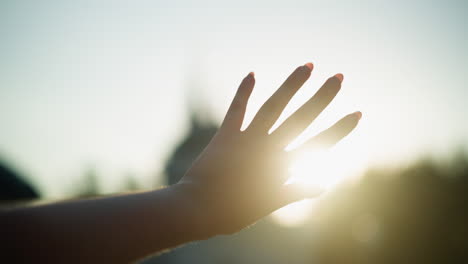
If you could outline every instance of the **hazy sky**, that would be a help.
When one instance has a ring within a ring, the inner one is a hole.
[[[376,162],[401,161],[427,151],[450,151],[459,144],[468,142],[465,104],[468,94],[464,81],[468,73],[467,4],[463,1],[195,1],[12,1],[0,1],[0,155],[33,180],[47,196],[59,196],[69,191],[89,166],[95,166],[107,191],[115,190],[126,174],[133,173],[144,185],[154,180],[175,143],[182,138],[187,128],[187,97],[202,98],[216,120],[221,119],[241,79],[250,71],[256,71],[257,84],[249,109],[249,117],[295,67],[309,61],[316,65],[311,79],[288,109],[294,109],[317,89],[327,77],[341,71],[345,76],[342,91],[310,131],[310,135],[331,124],[341,116],[359,109],[364,115],[359,128],[344,143],[358,164],[367,165]]]

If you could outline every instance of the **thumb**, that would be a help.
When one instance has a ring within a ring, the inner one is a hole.
[[[280,196],[278,200],[277,208],[280,208],[294,202],[309,198],[313,198],[317,197],[324,192],[324,189],[317,186],[306,185],[299,183],[288,184],[283,186],[280,192]]]

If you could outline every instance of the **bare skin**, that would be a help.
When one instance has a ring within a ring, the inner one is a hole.
[[[297,185],[285,185],[287,164],[297,150],[287,152],[283,149],[308,126],[332,100],[341,88],[343,76],[338,74],[328,79],[314,96],[270,134],[268,132],[292,97],[311,75],[313,65],[309,63],[297,68],[261,108],[247,129],[241,131],[247,103],[255,83],[254,73],[250,73],[244,78],[218,132],[179,183],[166,188],[146,192],[20,208],[1,212],[0,227],[2,246],[7,256],[18,261],[55,263],[60,262],[75,263],[126,263],[188,242],[236,232],[289,203],[319,195],[321,191],[313,190],[305,192]],[[344,117],[331,127],[313,138],[302,147],[327,147],[333,145],[351,132],[356,126],[362,115],[359,111]]]

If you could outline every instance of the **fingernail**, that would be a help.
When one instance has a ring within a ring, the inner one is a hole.
[[[253,80],[255,76],[255,73],[253,72],[249,72],[249,75],[248,73],[246,77],[245,75],[245,79],[251,81],[249,80]]]
[[[310,71],[311,70],[313,69],[313,64],[309,62],[304,65],[304,66],[308,67]]]
[[[337,74],[335,74],[334,77],[335,77],[341,82],[342,82],[344,78],[343,74],[339,73]]]
[[[359,111],[356,111],[354,114],[357,118],[359,121],[361,119],[362,115],[363,114]]]

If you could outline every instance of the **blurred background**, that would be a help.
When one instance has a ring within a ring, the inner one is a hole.
[[[6,1],[0,1],[0,200],[8,204],[20,200],[53,200],[155,188],[176,182],[216,131],[242,78],[250,71],[255,71],[257,83],[248,106],[246,127],[256,111],[296,67],[310,61],[315,65],[311,79],[293,99],[280,118],[279,123],[310,97],[328,77],[338,73],[345,74],[342,90],[326,111],[292,144],[300,144],[348,113],[360,110],[364,115],[357,130],[325,154],[307,153],[291,166],[291,177],[326,188],[328,192],[318,200],[300,202],[280,210],[258,224],[236,235],[190,244],[157,258],[147,259],[146,263],[369,263],[468,263],[468,234],[466,206],[468,199],[468,165],[466,154],[468,139],[465,104],[468,93],[462,82],[468,72],[467,3],[463,1],[109,1]]]

